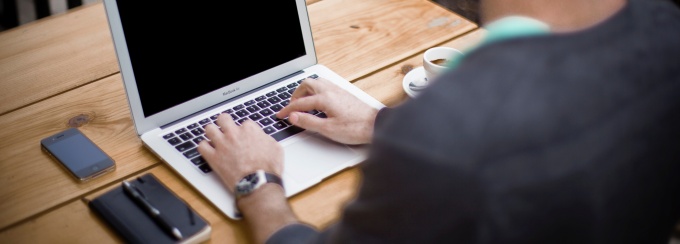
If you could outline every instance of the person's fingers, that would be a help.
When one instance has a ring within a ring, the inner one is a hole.
[[[298,98],[308,96],[314,94],[318,92],[315,92],[316,80],[309,78],[305,78],[303,81],[296,89],[291,95],[291,101],[298,99]]]
[[[322,132],[322,126],[327,123],[323,120],[325,120],[314,115],[303,112],[292,112],[289,116],[288,120],[294,125],[311,131],[318,132]]]
[[[205,133],[206,138],[211,141],[215,141],[222,140],[222,131],[217,127],[218,126],[213,124],[209,124],[204,127]],[[214,146],[214,144],[210,145],[213,146]]]
[[[291,112],[298,111],[309,111],[314,109],[323,111],[326,110],[324,104],[320,100],[320,96],[306,96],[308,97],[303,97],[291,102],[277,113],[276,116],[281,119],[289,116]]]
[[[238,130],[239,126],[234,121],[234,119],[232,119],[230,114],[223,113],[218,116],[217,117],[217,123],[222,131],[222,133],[226,141],[226,138],[231,138],[231,140],[234,140],[234,137],[238,137]]]
[[[258,123],[249,119],[244,121],[241,124],[242,129],[247,130],[245,131],[251,132],[255,131],[255,132],[259,131],[263,133],[265,133],[260,129],[261,127],[257,124]]]
[[[232,118],[231,115],[225,113],[221,113],[218,117],[216,122],[220,127],[223,134],[228,135],[232,135],[234,132],[238,127]]]
[[[215,149],[211,146],[209,142],[205,140],[204,140],[200,142],[197,149],[200,155],[206,159],[207,160],[212,161],[209,159],[212,159],[214,154],[215,154]]]

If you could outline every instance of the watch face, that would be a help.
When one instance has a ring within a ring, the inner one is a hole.
[[[244,194],[251,192],[256,184],[259,180],[259,176],[256,174],[252,174],[245,177],[240,181],[238,183],[236,187],[237,192]]]

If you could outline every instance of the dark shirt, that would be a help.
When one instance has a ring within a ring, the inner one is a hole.
[[[667,1],[630,0],[626,7],[606,21],[589,29],[573,33],[518,38],[496,42],[474,50],[453,70],[444,74],[416,98],[395,108],[382,110],[378,115],[374,139],[369,159],[361,165],[363,181],[356,199],[349,203],[337,223],[321,232],[302,224],[290,225],[275,233],[267,243],[581,243],[667,243],[671,233],[680,216],[680,10]]]

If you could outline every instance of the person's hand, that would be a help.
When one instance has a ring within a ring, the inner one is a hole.
[[[220,128],[210,122],[205,128],[205,134],[209,141],[205,140],[201,141],[198,146],[198,150],[211,167],[218,175],[230,191],[233,191],[237,182],[247,175],[261,169],[265,171],[281,176],[283,169],[283,165],[284,157],[282,147],[269,135],[265,134],[261,128],[254,122],[250,120],[246,120],[241,126],[236,125],[232,118],[227,114],[219,114],[217,122]]]
[[[337,142],[348,144],[365,144],[371,142],[373,135],[373,128],[378,110],[365,103],[347,91],[327,80],[323,78],[313,79],[307,78],[299,86],[292,95],[290,104],[277,113],[277,118],[287,118],[294,125],[312,131],[317,132]],[[324,112],[328,118],[321,118],[304,111],[316,110]]]

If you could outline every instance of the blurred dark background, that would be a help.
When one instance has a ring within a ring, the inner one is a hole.
[[[434,2],[453,11],[469,20],[470,20],[480,25],[479,13],[478,15],[479,1],[481,0],[431,0]]]
[[[94,3],[102,0],[0,0],[0,31],[12,28],[47,16],[64,12],[70,9],[81,5]],[[464,17],[480,25],[480,20],[478,12],[479,0],[430,0],[459,14]],[[680,0],[647,0],[650,1],[671,1],[680,7]]]

